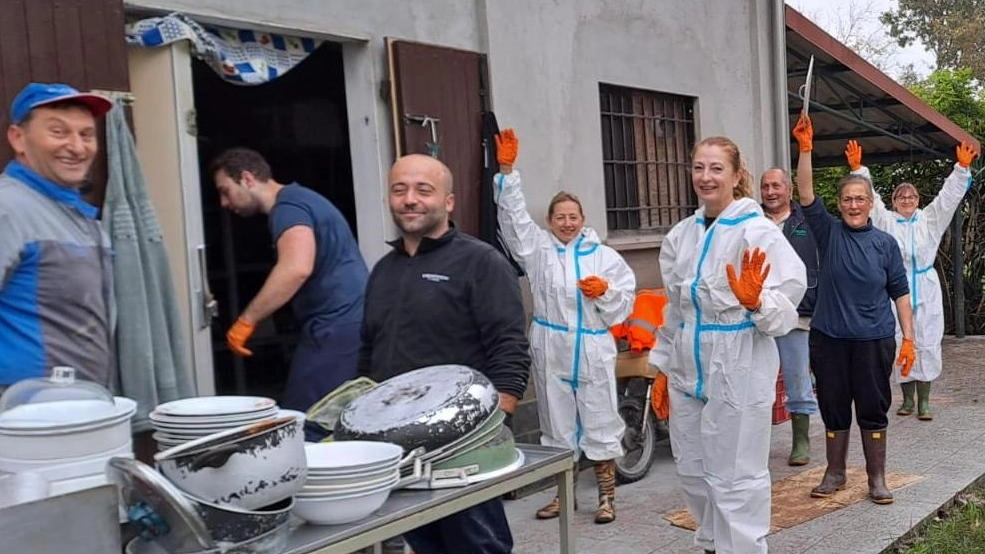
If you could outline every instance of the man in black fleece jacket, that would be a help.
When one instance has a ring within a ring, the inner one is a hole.
[[[378,381],[425,366],[444,364],[465,364],[485,374],[499,391],[501,409],[511,414],[525,390],[529,372],[529,345],[525,333],[526,321],[516,275],[506,259],[489,245],[457,230],[449,219],[454,206],[452,173],[442,162],[427,156],[415,154],[398,159],[389,173],[389,207],[402,237],[389,244],[395,249],[381,259],[372,270],[367,286],[358,373]],[[496,498],[405,534],[406,538],[417,554],[507,554],[512,552],[513,541],[501,500]]]

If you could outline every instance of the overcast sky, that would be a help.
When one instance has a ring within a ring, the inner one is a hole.
[[[837,38],[842,38],[836,30],[847,27],[850,12],[867,13],[860,26],[865,34],[875,33],[877,37],[888,38],[885,28],[878,20],[878,14],[896,7],[896,0],[787,0],[787,4],[796,9]],[[931,72],[935,65],[935,56],[924,49],[923,44],[915,44],[902,49],[894,45],[895,52],[891,55],[892,67],[886,68],[889,75],[895,76],[900,68],[912,63],[918,74],[925,76]]]

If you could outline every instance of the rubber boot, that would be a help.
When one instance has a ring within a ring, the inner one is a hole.
[[[916,390],[916,382],[912,381],[906,382],[900,384],[903,395],[903,402],[897,411],[896,414],[900,416],[908,416],[912,414],[914,410],[914,394]]]
[[[616,516],[614,503],[615,497],[615,464],[613,460],[607,460],[605,461],[599,461],[594,464],[595,475],[598,483],[599,502],[594,521],[598,524],[603,524],[613,522]]]
[[[885,429],[869,431],[861,430],[862,442],[866,463],[866,470],[868,478],[869,496],[872,501],[877,504],[888,504],[895,501],[885,482],[886,434]]]
[[[809,432],[810,416],[807,414],[800,414],[794,413],[791,420],[792,428],[792,448],[788,460],[788,466],[802,466],[810,463],[810,449]]]
[[[825,434],[825,441],[827,465],[824,475],[820,484],[811,491],[811,497],[820,498],[827,498],[846,487],[846,461],[849,439],[849,430],[835,431],[828,430]]]
[[[916,381],[917,401],[917,405],[918,419],[924,421],[929,421],[933,419],[933,416],[930,410],[929,400],[932,382],[926,381]]]

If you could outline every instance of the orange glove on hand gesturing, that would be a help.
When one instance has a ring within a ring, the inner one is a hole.
[[[608,287],[607,281],[597,276],[590,276],[578,281],[578,287],[587,298],[596,298],[603,295],[607,291]]]
[[[802,113],[793,130],[793,135],[798,143],[800,152],[811,152],[813,149],[813,127],[810,117]]]
[[[756,247],[751,253],[747,248],[744,252],[741,267],[741,275],[737,278],[734,266],[730,264],[726,265],[727,278],[731,289],[742,306],[751,311],[758,310],[761,304],[760,298],[763,286],[771,268],[768,264],[764,265],[767,254]]]
[[[978,153],[973,150],[970,145],[962,142],[956,149],[956,153],[957,163],[962,167],[966,169],[969,168],[972,162]]]
[[[670,405],[669,401],[668,380],[666,376],[663,372],[658,372],[657,376],[654,381],[651,387],[651,405],[658,419],[665,420],[669,419]]]
[[[847,144],[845,154],[847,161],[851,171],[857,171],[862,165],[862,147],[854,140],[850,140]]]
[[[494,137],[497,150],[497,161],[500,165],[511,166],[514,164],[518,155],[519,141],[513,129],[509,127]]]
[[[253,352],[245,347],[245,343],[249,340],[255,329],[255,324],[248,322],[240,317],[229,330],[226,336],[228,345],[233,352],[240,356],[252,356]]]
[[[915,345],[912,339],[903,338],[899,355],[895,363],[901,368],[901,376],[906,377],[908,376],[912,367],[915,363],[916,359]]]

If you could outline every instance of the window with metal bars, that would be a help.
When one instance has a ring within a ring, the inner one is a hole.
[[[694,116],[694,98],[604,84],[599,84],[600,97],[602,140],[607,221],[609,231],[640,231],[665,232],[676,223],[690,215],[698,207],[690,177],[690,153],[695,141]]]

